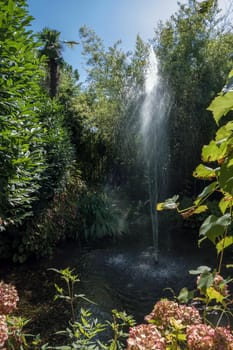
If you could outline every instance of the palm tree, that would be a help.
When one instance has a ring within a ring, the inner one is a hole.
[[[79,43],[75,41],[60,41],[60,31],[50,29],[46,27],[42,31],[38,33],[38,37],[40,41],[43,45],[39,52],[40,56],[45,56],[47,64],[48,69],[47,82],[48,87],[50,96],[52,98],[56,96],[59,82],[59,68],[63,65],[64,61],[62,56],[63,44],[69,45],[71,47]]]

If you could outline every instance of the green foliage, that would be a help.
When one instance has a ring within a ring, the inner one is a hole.
[[[60,275],[61,280],[65,281],[65,288],[60,287],[55,284],[55,287],[58,294],[55,297],[55,299],[59,298],[68,302],[71,308],[71,321],[65,331],[58,331],[56,334],[65,336],[65,345],[52,347],[46,345],[44,349],[50,349],[71,350],[75,349],[86,350],[124,350],[124,341],[128,335],[127,330],[129,326],[133,326],[135,322],[132,317],[128,315],[124,312],[120,312],[116,310],[112,310],[112,321],[107,321],[104,323],[100,323],[98,319],[94,319],[90,310],[85,309],[81,307],[79,317],[76,316],[77,308],[76,300],[80,298],[86,301],[92,302],[82,294],[75,294],[75,286],[80,281],[77,274],[74,273],[74,269],[66,268],[61,270],[54,269],[50,269]],[[111,340],[104,342],[98,339],[108,328],[112,332],[113,336]]]
[[[1,0],[0,3],[1,9],[0,34],[0,61],[1,65],[0,84],[1,107],[0,136],[0,183],[1,187],[0,202],[1,229],[10,224],[19,224],[27,217],[32,216],[32,206],[37,198],[42,174],[45,168],[45,154],[44,145],[45,131],[38,117],[38,100],[40,92],[39,81],[41,78],[41,73],[36,53],[37,45],[35,44],[33,35],[25,26],[29,26],[32,18],[27,13],[26,6],[26,2],[22,0],[9,1]]]
[[[232,143],[233,135],[232,122],[227,120],[223,125],[223,118],[227,112],[231,111],[233,107],[229,108],[228,99],[225,98],[225,95],[232,96],[230,91],[226,92],[222,92],[213,100],[208,109],[212,111],[215,120],[218,125],[221,120],[221,125],[217,131],[214,139],[210,141],[209,145],[203,146],[202,153],[202,163],[198,165],[193,174],[197,178],[213,181],[204,188],[194,201],[192,207],[182,210],[179,209],[179,203],[177,203],[177,196],[167,200],[163,203],[159,203],[157,207],[159,210],[168,209],[176,209],[184,217],[188,217],[196,213],[203,212],[203,206],[206,211],[207,207],[202,205],[210,197],[217,193],[219,198],[218,205],[220,212],[219,216],[213,215],[209,215],[201,225],[199,233],[201,242],[205,239],[209,239],[215,245],[219,261],[218,272],[221,272],[224,250],[233,245],[233,238],[229,229],[232,225],[232,212],[233,202],[232,198],[233,192],[232,169],[233,159],[233,150]],[[213,164],[212,170],[206,170],[206,164]],[[232,71],[229,77],[231,80]]]
[[[29,256],[33,255],[38,257],[45,256],[51,256],[55,248],[57,243],[63,241],[67,238],[78,240],[81,235],[81,228],[77,205],[77,199],[80,193],[86,188],[81,178],[79,173],[74,166],[67,169],[66,178],[61,188],[57,190],[54,196],[45,206],[43,201],[43,207],[37,212],[32,221],[28,221],[27,224],[23,228],[23,232],[18,232],[15,237],[9,237],[13,242],[4,241],[2,236],[0,240],[4,243],[0,247],[2,256],[6,255],[7,248],[10,244],[8,255],[13,255],[13,260],[16,262],[24,262]]]
[[[78,214],[80,218],[81,224],[81,229],[83,233],[86,240],[91,239],[102,238],[107,236],[111,237],[115,237],[125,231],[124,223],[121,217],[121,213],[117,210],[106,194],[102,193],[87,191],[89,192],[85,192],[79,196],[77,206],[78,204]]]
[[[0,242],[1,257],[9,257],[14,254],[14,261],[24,261],[30,253],[48,252],[60,238],[64,236],[64,232],[59,231],[55,239],[55,233],[51,231],[52,222],[48,220],[49,215],[46,214],[56,202],[59,193],[64,192],[64,188],[67,184],[66,180],[74,155],[68,132],[64,122],[65,108],[57,102],[51,100],[41,92],[41,81],[43,77],[43,71],[41,67],[43,60],[39,60],[38,55],[39,47],[32,32],[28,29],[32,19],[27,12],[26,1],[20,0],[0,1],[1,8],[0,33],[0,61],[1,65],[0,84],[1,105],[0,138],[0,183],[1,187],[0,200],[0,230],[7,229],[7,234],[1,233]],[[56,193],[56,198],[51,202]]]
[[[94,165],[94,169],[102,169],[99,175],[105,174],[116,182],[123,182],[123,172],[127,172],[136,161],[136,156],[135,143],[137,137],[135,131],[138,125],[131,127],[135,122],[131,120],[132,114],[132,104],[138,103],[137,98],[137,93],[141,93],[144,80],[144,74],[148,52],[148,47],[138,35],[134,53],[125,53],[120,47],[120,41],[107,49],[104,47],[103,43],[94,31],[85,26],[80,29],[81,41],[83,45],[83,54],[87,61],[88,85],[82,100],[85,96],[85,104],[80,106],[80,99],[77,105],[79,110],[82,115],[83,127],[82,138],[87,137],[84,146],[90,147],[85,152],[88,163]],[[95,133],[87,133],[93,126],[95,129]],[[84,112],[87,118],[83,120]],[[81,146],[83,150],[83,142]],[[98,163],[95,159],[99,159]]]
[[[75,310],[77,306],[76,302],[78,298],[82,298],[86,300],[87,300],[84,296],[84,295],[79,294],[78,296],[75,292],[75,286],[80,280],[77,275],[74,274],[74,269],[67,268],[59,270],[58,269],[50,268],[49,270],[53,271],[60,275],[61,280],[65,281],[65,284],[67,295],[65,293],[63,287],[59,287],[56,283],[55,286],[57,293],[55,296],[55,300],[59,299],[63,299],[67,302],[69,303],[71,310],[71,315],[72,315],[71,319],[74,323],[76,318],[76,314]]]
[[[200,2],[196,0],[192,0],[185,4],[179,3],[178,11],[165,23],[159,23],[154,40],[155,50],[160,60],[160,66],[161,74],[168,85],[172,103],[169,126],[169,134],[172,141],[171,154],[171,167],[174,190],[184,191],[183,185],[190,175],[195,165],[199,162],[200,146],[213,136],[215,124],[209,120],[209,116],[206,108],[210,101],[223,86],[226,75],[232,67],[231,52],[232,32],[227,25],[227,20],[224,16],[220,16],[216,1],[211,0]],[[221,101],[225,106],[224,114],[226,113],[228,106],[225,100],[231,98],[225,95]],[[211,170],[206,173],[207,169],[202,167],[205,176],[211,176]],[[218,113],[222,111],[219,103],[220,111],[215,110],[217,121]],[[206,4],[204,12],[200,9]],[[181,164],[178,170],[176,164]]]
[[[49,99],[42,99],[40,107],[40,118],[43,124],[46,135],[44,147],[45,151],[45,160],[46,168],[43,174],[42,188],[40,192],[40,197],[51,198],[56,190],[63,187],[63,183],[66,177],[67,172],[71,167],[74,157],[73,149],[67,129],[64,124],[64,108],[58,103]]]

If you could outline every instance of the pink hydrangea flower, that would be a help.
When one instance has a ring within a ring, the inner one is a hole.
[[[166,350],[166,342],[165,338],[163,338],[155,325],[149,324],[143,324],[130,328],[129,335],[129,337],[127,341],[127,350]]]
[[[201,322],[201,317],[198,310],[193,306],[179,305],[179,311],[177,316],[178,316],[182,323],[182,324],[186,326],[189,325],[197,324]]]
[[[7,326],[6,317],[5,315],[0,315],[0,347],[3,347],[5,342],[8,338],[8,330]]]
[[[184,305],[180,305],[173,301],[165,300],[161,300],[155,304],[154,308],[150,314],[145,317],[145,320],[149,322],[153,320],[160,329],[163,329],[170,325],[171,318],[179,321],[184,326],[193,324],[197,324],[201,322],[201,318],[199,312],[196,308],[192,306],[192,307]]]
[[[5,282],[0,282],[0,314],[6,315],[9,314],[16,308],[18,300],[19,300],[18,294],[16,289],[13,285],[4,283]]]
[[[170,319],[175,317],[178,313],[179,307],[178,303],[168,300],[160,300],[155,304],[153,309],[151,313],[149,315],[145,316],[145,320],[149,322],[153,320],[159,327],[163,328],[170,324]]]
[[[223,296],[227,296],[229,295],[229,291],[228,286],[221,275],[217,274],[216,274],[214,279],[213,286],[215,289],[217,291],[223,295]]]
[[[188,326],[186,331],[187,339],[187,345],[189,350],[233,350],[233,337],[231,333],[227,328],[223,327],[218,327],[215,329],[208,325],[203,324]]]
[[[218,327],[215,329],[214,346],[215,346],[214,349],[219,350],[233,350],[233,336],[229,329],[228,329],[225,327]]]

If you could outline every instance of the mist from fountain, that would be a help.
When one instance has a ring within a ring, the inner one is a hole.
[[[164,199],[168,178],[168,150],[167,127],[167,123],[170,103],[168,94],[160,77],[158,68],[159,64],[154,51],[150,46],[147,65],[145,73],[144,98],[141,108],[140,114],[141,124],[141,132],[143,143],[143,154],[147,179],[150,205],[150,210],[152,230],[153,239],[154,257],[155,261],[158,262],[159,250],[159,234],[158,217],[156,209],[156,204],[162,197]]]

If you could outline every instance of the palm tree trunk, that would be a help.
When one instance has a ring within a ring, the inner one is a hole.
[[[50,92],[50,97],[53,98],[55,97],[57,93],[58,83],[58,65],[54,59],[51,59],[49,63],[50,71],[50,85],[49,87],[50,89],[49,94]]]

